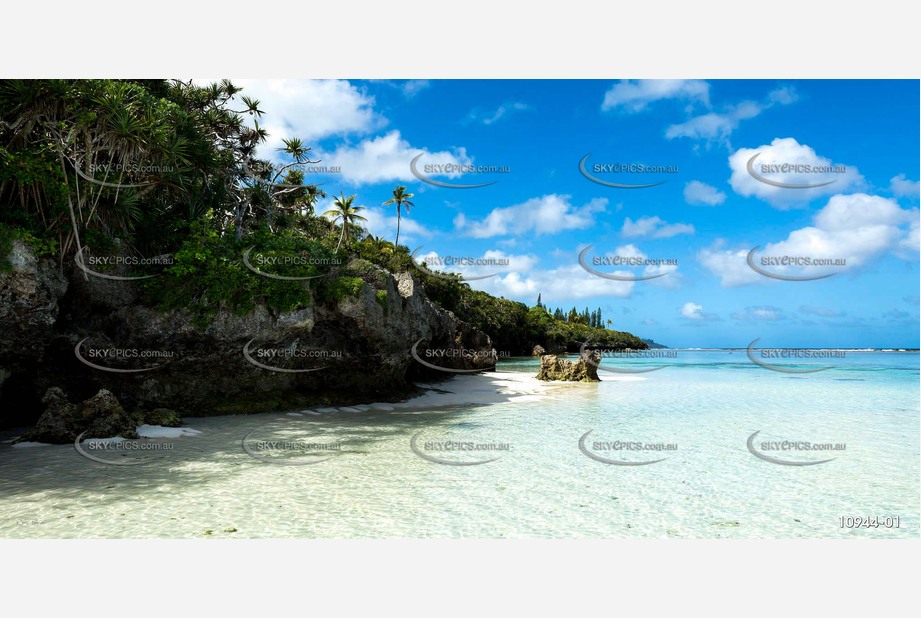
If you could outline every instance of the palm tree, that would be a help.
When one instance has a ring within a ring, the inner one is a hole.
[[[394,246],[388,241],[382,237],[372,236],[368,236],[367,241],[379,255],[391,255],[394,251]]]
[[[394,245],[398,247],[401,217],[401,207],[405,206],[408,215],[411,206],[415,204],[409,200],[415,195],[411,193],[406,193],[406,186],[398,186],[393,191],[393,197],[382,204],[383,206],[396,205],[397,215],[398,220],[396,238]]]
[[[354,194],[346,198],[341,191],[339,196],[334,199],[334,207],[323,213],[323,215],[330,218],[334,221],[340,221],[342,229],[336,251],[338,252],[343,240],[346,236],[349,225],[353,225],[357,221],[366,221],[366,218],[356,214],[365,207],[351,205],[356,197]]]

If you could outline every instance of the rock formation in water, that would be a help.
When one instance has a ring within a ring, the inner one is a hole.
[[[569,381],[596,382],[600,380],[597,374],[597,368],[601,358],[600,352],[594,351],[586,351],[578,360],[574,361],[563,359],[555,355],[547,355],[541,356],[541,362],[539,371],[536,377],[541,380],[548,381]]]

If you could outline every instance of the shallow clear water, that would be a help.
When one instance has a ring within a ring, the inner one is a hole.
[[[27,538],[118,537],[305,537],[312,538],[385,537],[566,538],[570,537],[915,538],[919,536],[919,354],[849,352],[845,360],[776,362],[786,367],[833,366],[825,372],[797,375],[769,371],[750,363],[743,351],[680,351],[674,359],[605,360],[602,367],[666,368],[629,377],[601,371],[601,384],[566,384],[537,397],[518,397],[492,375],[464,376],[436,386],[441,390],[490,392],[498,402],[483,406],[408,406],[389,411],[294,416],[283,414],[184,419],[202,435],[148,441],[172,445],[172,451],[102,452],[100,458],[143,462],[138,465],[102,465],[79,455],[72,446],[16,447],[0,443],[0,537]],[[756,450],[763,440],[843,444],[845,449],[830,452],[762,451],[787,462],[833,460],[810,466],[779,465],[752,455],[745,442],[757,431]],[[428,443],[446,440],[504,446],[509,449],[478,452],[434,451]],[[677,444],[671,451],[605,450],[594,443],[615,441]],[[580,437],[592,430],[583,447],[602,458],[635,462],[666,458],[658,463],[637,466],[607,465],[580,451]],[[534,376],[538,362],[515,358],[499,365],[501,370]],[[880,517],[878,528],[842,529],[840,516]],[[414,435],[421,454],[460,463],[498,458],[482,465],[443,465],[423,459],[409,446]],[[899,528],[884,528],[885,516],[899,517]],[[266,448],[283,439],[297,447]],[[249,455],[240,442],[248,434]]]

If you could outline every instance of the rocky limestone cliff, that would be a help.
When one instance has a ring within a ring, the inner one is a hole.
[[[447,368],[481,368],[496,364],[490,339],[430,301],[418,281],[409,273],[392,274],[364,260],[354,260],[345,268],[363,281],[358,294],[328,305],[316,303],[304,309],[276,314],[261,304],[247,316],[221,311],[204,326],[185,311],[162,311],[140,304],[132,282],[87,278],[74,266],[62,277],[53,262],[39,263],[26,245],[17,242],[11,257],[13,271],[0,274],[0,375],[5,381],[0,388],[0,425],[11,425],[12,408],[28,408],[33,423],[41,412],[40,397],[51,387],[59,387],[76,399],[84,399],[105,388],[128,410],[169,408],[184,416],[270,411],[318,404],[329,405],[399,399],[414,391],[412,380],[445,378],[453,374],[434,371],[413,360],[410,350],[417,341],[424,349],[473,350],[477,355],[449,354],[441,364]],[[18,386],[13,390],[6,388],[15,379]]]

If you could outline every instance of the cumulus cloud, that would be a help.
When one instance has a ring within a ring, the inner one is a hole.
[[[464,277],[479,277],[491,275],[529,272],[538,264],[539,260],[535,255],[521,255],[511,254],[498,250],[488,250],[479,255],[441,255],[435,251],[424,252],[420,251],[416,254],[415,258],[418,263],[425,263],[429,269],[443,272],[456,273]],[[471,265],[464,260],[475,261]]]
[[[517,299],[531,303],[539,292],[547,303],[564,303],[573,299],[596,298],[600,296],[629,297],[635,285],[633,281],[618,281],[608,280],[591,275],[578,265],[568,265],[546,270],[535,269],[529,272],[512,272],[506,275],[470,282],[470,286],[497,296]],[[625,271],[617,271],[617,274],[630,274]]]
[[[834,195],[813,218],[814,225],[791,232],[785,240],[764,245],[758,252],[759,256],[780,257],[787,256],[845,260],[845,267],[810,266],[770,266],[769,270],[783,275],[812,276],[857,268],[888,252],[905,257],[900,252],[917,251],[918,230],[917,212],[902,209],[891,199],[864,194]],[[700,263],[719,277],[723,286],[730,287],[753,283],[767,283],[774,280],[758,274],[747,265],[746,258],[751,248],[727,249],[724,241],[719,241],[712,246],[697,253]]]
[[[565,230],[584,229],[591,227],[595,224],[595,214],[605,212],[608,200],[604,198],[595,198],[578,208],[570,203],[571,196],[565,195],[551,194],[530,199],[523,203],[507,207],[496,208],[480,221],[470,220],[462,213],[456,216],[454,220],[455,228],[464,235],[479,238],[487,238],[504,235],[532,233],[538,235],[550,234]]]
[[[688,319],[697,320],[703,320],[703,308],[701,305],[691,302],[686,302],[679,310],[680,315]]]
[[[694,180],[686,184],[684,191],[684,198],[687,203],[691,205],[695,205],[716,206],[722,204],[726,198],[726,194],[718,190],[717,188],[702,182]]]
[[[791,88],[781,88],[771,92],[764,102],[745,101],[725,107],[722,112],[711,112],[694,117],[682,123],[669,126],[665,134],[667,139],[687,138],[712,142],[721,142],[728,145],[728,139],[742,121],[754,118],[766,110],[776,105],[788,105],[797,99],[795,91]]]
[[[634,237],[667,238],[682,234],[692,234],[695,232],[693,225],[681,223],[669,224],[657,216],[651,217],[642,217],[634,221],[629,218],[626,218],[621,232],[624,237]]]
[[[919,181],[913,181],[907,178],[905,174],[900,174],[890,179],[890,189],[893,194],[898,197],[904,197],[912,199],[919,199]]]
[[[387,125],[386,119],[374,110],[375,98],[345,80],[231,80],[244,89],[240,93],[260,100],[260,107],[265,113],[259,124],[270,133],[262,156],[269,156],[281,143],[282,138],[299,137],[309,145],[331,136],[361,135],[370,133]]]
[[[433,152],[412,146],[403,138],[398,130],[393,130],[384,135],[366,139],[354,146],[344,145],[329,153],[321,153],[321,157],[327,165],[341,167],[340,178],[350,184],[357,185],[388,181],[398,181],[409,182],[416,180],[410,170],[410,162],[415,156],[425,153],[424,160],[426,164],[441,164],[468,165],[473,162],[464,148],[457,148],[452,151],[439,151]],[[444,175],[453,178],[461,175],[459,171]]]
[[[601,109],[605,111],[619,109],[631,112],[638,112],[643,110],[650,104],[654,102],[669,99],[675,99],[697,103],[709,106],[709,85],[706,81],[698,80],[623,80],[609,88],[605,94]]]
[[[729,156],[729,164],[731,171],[730,184],[735,192],[744,196],[759,198],[778,208],[785,209],[828,194],[840,193],[864,186],[864,180],[855,166],[843,166],[844,173],[822,172],[773,171],[762,166],[781,165],[809,166],[809,169],[836,167],[842,166],[824,157],[817,155],[814,149],[798,142],[795,138],[775,138],[770,145],[762,145],[756,148],[741,148]],[[832,183],[824,186],[809,188],[787,188],[775,186],[757,179],[748,170],[748,163],[757,154],[757,159],[751,164],[755,174],[770,181],[789,184],[811,184]]]

